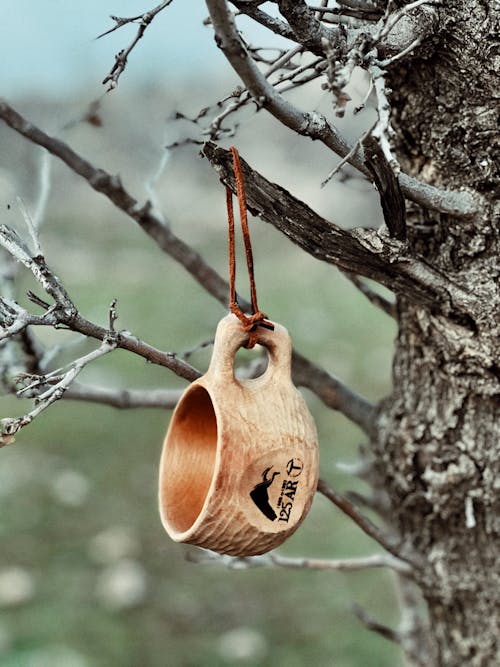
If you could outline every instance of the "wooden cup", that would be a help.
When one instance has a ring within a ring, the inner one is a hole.
[[[304,400],[291,381],[291,340],[285,328],[276,323],[273,331],[258,326],[258,342],[267,348],[269,358],[267,370],[256,379],[239,380],[234,377],[233,361],[237,350],[247,342],[248,336],[237,317],[231,314],[221,320],[217,328],[212,359],[207,373],[190,385],[183,394],[174,412],[165,440],[160,464],[159,487],[159,503],[162,522],[171,538],[226,554],[242,557],[264,553],[280,545],[301,523],[311,505],[318,479],[318,452],[316,427]]]

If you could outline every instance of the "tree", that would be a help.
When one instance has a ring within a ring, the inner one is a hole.
[[[294,352],[294,382],[315,392],[329,408],[338,410],[361,427],[369,440],[370,480],[375,491],[370,502],[387,526],[384,531],[367,520],[357,507],[322,481],[317,488],[390,553],[374,564],[390,565],[398,572],[406,616],[397,632],[361,614],[368,626],[399,642],[412,664],[445,666],[498,664],[499,516],[497,447],[499,440],[498,397],[498,233],[495,227],[496,88],[494,61],[498,11],[492,2],[382,1],[348,0],[316,6],[285,0],[269,3],[247,0],[206,0],[216,42],[244,84],[220,104],[207,130],[210,140],[202,149],[224,183],[236,189],[229,153],[214,142],[229,133],[224,123],[239,109],[252,103],[294,132],[316,140],[342,158],[330,177],[348,163],[374,182],[379,192],[385,223],[381,229],[340,229],[243,161],[249,209],[316,258],[339,267],[371,299],[397,320],[398,333],[393,365],[393,391],[374,407],[311,361]],[[29,392],[37,401],[30,414],[2,420],[3,444],[63,395],[132,406],[136,404],[173,405],[177,394],[108,393],[74,383],[82,367],[119,347],[168,368],[189,381],[200,373],[186,362],[156,349],[129,333],[115,330],[115,308],[110,306],[108,328],[85,319],[46,262],[38,241],[35,222],[25,213],[33,250],[8,227],[0,227],[0,240],[12,257],[28,266],[49,300],[31,293],[30,299],[44,310],[41,315],[28,312],[7,295],[0,302],[4,363],[3,380],[12,392]],[[126,191],[119,179],[92,165],[61,141],[44,133],[2,100],[0,118],[13,129],[57,157],[133,219],[219,301],[227,301],[227,284],[196,252],[174,235],[148,203],[142,206]],[[32,330],[39,326],[64,327],[101,341],[100,347],[62,369],[47,370]],[[335,126],[334,117],[344,114],[348,96],[345,89],[357,67],[365,71],[378,115],[373,126],[350,147]],[[272,60],[245,42],[236,26],[242,14],[289,42]],[[113,17],[115,30],[132,21],[139,25],[134,41],[119,54],[105,82],[115,89],[131,52],[153,19],[171,3],[167,0],[145,14],[129,18]],[[295,107],[285,94],[313,80],[332,96],[330,117]],[[22,379],[12,377],[12,346],[20,342],[29,361]],[[395,293],[394,304],[373,291],[362,278],[372,279]],[[418,593],[426,601],[428,621],[418,612]],[[331,567],[371,565],[352,561],[348,565],[332,562]],[[201,126],[207,110],[194,120]],[[96,109],[88,113],[97,122]]]

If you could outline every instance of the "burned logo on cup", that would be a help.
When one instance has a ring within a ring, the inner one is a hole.
[[[264,516],[272,521],[279,520],[277,521],[288,523],[293,506],[299,483],[299,478],[303,470],[303,463],[300,458],[295,457],[287,461],[285,468],[282,472],[276,470],[272,470],[274,466],[269,466],[264,469],[261,475],[261,481],[256,484],[250,492],[250,496],[254,503]],[[281,489],[278,496],[275,507],[271,504],[269,494],[269,489],[279,475],[281,478]]]

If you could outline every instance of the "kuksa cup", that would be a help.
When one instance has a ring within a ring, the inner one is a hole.
[[[236,315],[230,314],[219,322],[215,338],[213,353],[208,371],[185,390],[173,414],[165,440],[160,464],[159,485],[159,502],[161,519],[167,532],[175,541],[189,543],[221,553],[242,557],[264,553],[278,546],[295,531],[309,510],[316,489],[318,476],[318,449],[316,428],[304,400],[291,381],[291,340],[285,328],[274,323],[274,330],[258,327],[258,342],[268,350],[268,367],[260,378],[240,380],[235,378],[233,364],[236,353],[249,339]]]

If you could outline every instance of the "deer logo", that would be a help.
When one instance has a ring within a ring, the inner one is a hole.
[[[269,503],[269,496],[268,489],[273,482],[276,476],[280,474],[279,472],[273,472],[271,478],[268,478],[268,474],[273,466],[266,468],[262,474],[262,482],[256,484],[250,493],[250,496],[257,507],[267,518],[273,521],[277,518],[277,514]]]

